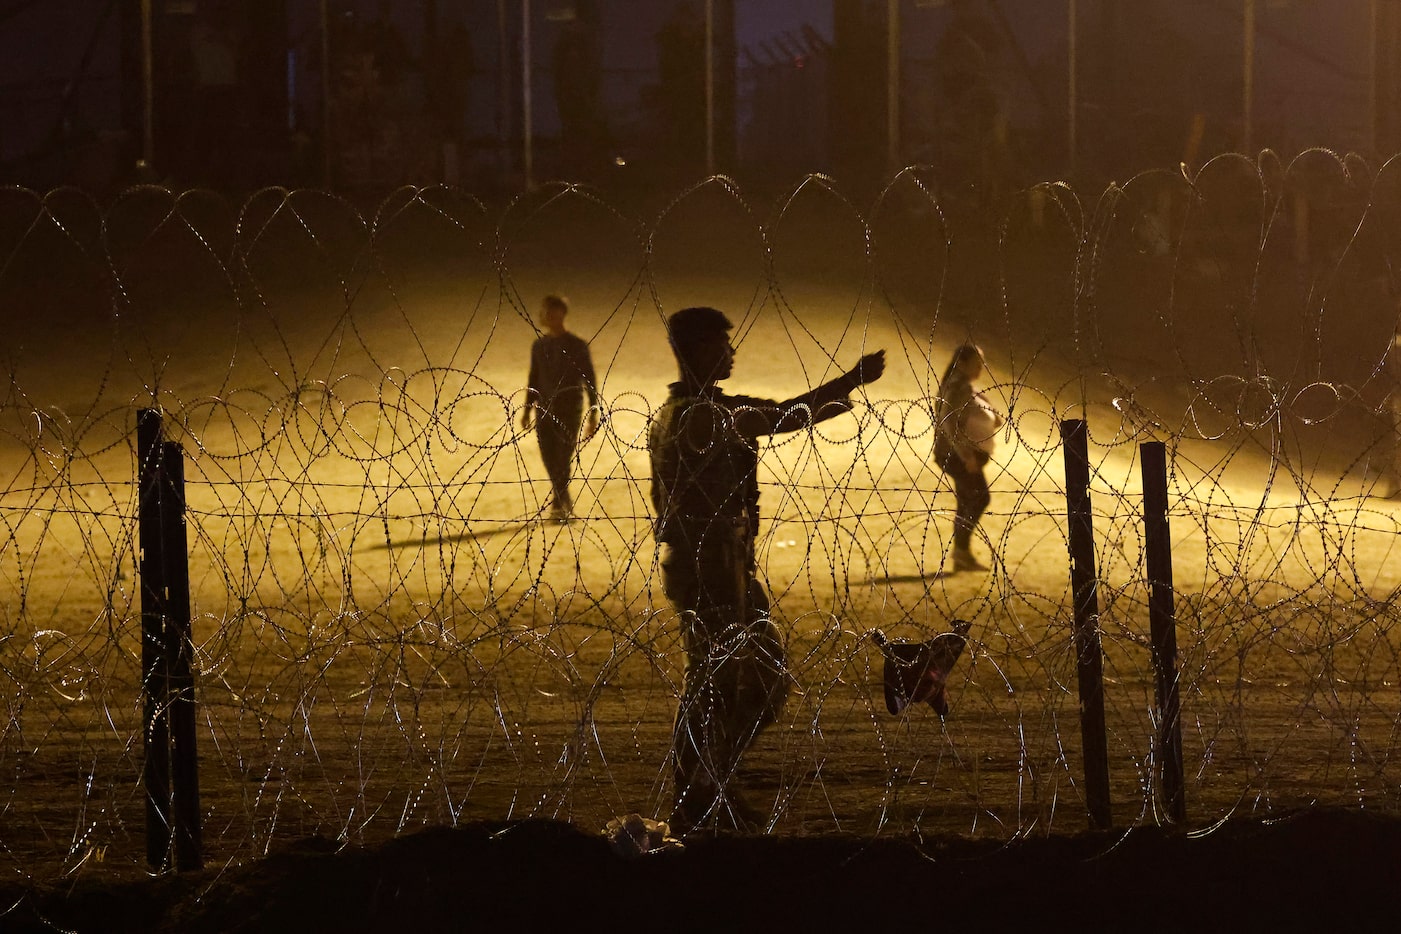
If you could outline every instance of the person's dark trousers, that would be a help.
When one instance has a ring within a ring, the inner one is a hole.
[[[670,818],[674,830],[685,833],[707,822],[720,826],[764,823],[765,815],[753,812],[734,783],[740,760],[764,729],[776,722],[790,687],[780,633],[770,617],[769,599],[746,556],[743,532],[716,523],[700,540],[687,546],[665,545],[661,562],[663,591],[679,612],[687,661],[673,734],[674,807]]]
[[[552,486],[552,507],[556,510],[567,514],[572,512],[572,499],[569,490],[573,461],[577,446],[583,411],[582,404],[557,403],[546,409],[542,409],[538,414],[536,429],[541,456]]]
[[[969,549],[973,530],[978,524],[990,501],[990,492],[983,468],[988,456],[979,451],[979,467],[970,470],[956,452],[950,451],[942,457],[939,465],[944,472],[953,479],[956,501],[956,508],[954,524],[954,548],[961,550]]]

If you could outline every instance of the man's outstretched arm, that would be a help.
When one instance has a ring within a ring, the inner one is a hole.
[[[854,368],[804,394],[777,404],[760,406],[748,406],[738,409],[735,414],[735,428],[743,437],[754,437],[794,431],[849,411],[851,407],[849,396],[856,388],[879,379],[885,371],[885,352],[881,350],[863,356]]]

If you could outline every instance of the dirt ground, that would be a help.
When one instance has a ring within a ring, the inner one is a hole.
[[[1199,835],[1152,829],[981,842],[958,838],[736,837],[691,842],[685,848],[629,859],[615,853],[604,838],[558,822],[488,823],[422,830],[374,848],[342,847],[321,837],[292,841],[256,863],[122,883],[85,881],[25,892],[4,884],[0,925],[8,932],[126,932],[433,931],[486,927],[528,931],[662,927],[668,931],[885,930],[957,925],[996,930],[1165,931],[1391,930],[1401,869],[1395,857],[1401,834],[1397,818],[1359,810],[1313,808],[1269,821],[1233,820]]]
[[[667,749],[681,658],[674,624],[657,582],[646,485],[645,424],[674,373],[660,318],[684,304],[716,304],[738,322],[735,390],[784,398],[834,375],[868,349],[887,348],[892,366],[849,417],[772,444],[764,451],[761,565],[786,633],[795,689],[783,719],[746,760],[746,780],[780,838],[849,834],[882,848],[920,834],[969,846],[1042,846],[1086,830],[1058,421],[1083,415],[1091,427],[1114,824],[1149,828],[1162,821],[1136,443],[1168,441],[1189,824],[1195,830],[1326,806],[1395,810],[1401,639],[1397,632],[1397,502],[1379,497],[1378,369],[1393,327],[1360,248],[1301,265],[1290,212],[1242,259],[1232,227],[1213,213],[1172,258],[1139,247],[1139,222],[1163,200],[1132,187],[1122,209],[1083,235],[1056,197],[1028,198],[999,239],[957,228],[909,191],[861,211],[817,183],[776,204],[752,205],[713,184],[640,221],[603,200],[548,191],[497,214],[450,195],[386,202],[372,218],[314,192],[232,206],[189,197],[175,214],[155,191],[96,212],[59,198],[60,226],[31,223],[17,200],[2,213],[15,258],[0,277],[5,307],[28,309],[8,354],[12,378],[3,412],[0,646],[6,714],[0,867],[17,884],[134,885],[145,857],[132,437],[136,409],[158,401],[187,452],[206,860],[228,872],[310,834],[368,850],[424,827],[459,827],[404,839],[448,841],[487,820],[569,821],[584,834],[627,812],[665,816]],[[571,296],[571,327],[591,340],[610,419],[582,451],[576,523],[540,522],[546,487],[532,439],[516,428],[535,305],[547,290]],[[943,575],[953,493],[930,459],[933,392],[952,347],[971,335],[988,350],[990,394],[1012,415],[990,470],[994,499],[978,548],[995,564],[990,575]],[[954,617],[972,621],[971,648],[954,673],[951,715],[885,713],[872,628],[903,639],[943,632]]]

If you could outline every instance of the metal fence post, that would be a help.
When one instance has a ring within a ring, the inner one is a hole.
[[[1086,421],[1075,419],[1060,422],[1065,464],[1069,549],[1074,615],[1074,638],[1076,648],[1086,795],[1091,827],[1106,830],[1112,825],[1103,689],[1103,663],[1098,625],[1099,617],[1091,505],[1089,497],[1089,465]]]
[[[138,533],[142,634],[142,672],[144,752],[143,775],[146,797],[147,862],[157,870],[167,865],[171,842],[168,660],[165,621],[166,592],[161,500],[164,491],[161,476],[161,412],[156,409],[141,409],[137,416],[138,494]]]
[[[1152,659],[1155,675],[1158,730],[1155,739],[1155,758],[1160,769],[1162,792],[1170,820],[1181,825],[1186,821],[1177,661],[1171,542],[1168,520],[1166,449],[1162,441],[1150,441],[1140,445],[1144,503],[1145,559],[1150,592],[1149,601]]]
[[[144,749],[143,777],[146,791],[147,861],[156,870],[170,867],[172,852],[176,870],[198,869],[202,865],[191,620],[189,596],[183,453],[178,443],[162,440],[162,416],[158,409],[143,409],[138,412],[139,509],[138,526],[141,585],[143,725]]]
[[[163,551],[167,594],[166,617],[168,688],[170,711],[172,803],[176,869],[181,871],[202,868],[198,764],[196,734],[196,704],[193,671],[193,645],[189,587],[188,550],[183,450],[177,441],[165,441],[162,446],[161,470],[163,477],[162,510]]]

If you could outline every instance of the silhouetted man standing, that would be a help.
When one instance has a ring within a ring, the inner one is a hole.
[[[729,342],[730,321],[717,309],[700,307],[678,310],[666,323],[681,375],[650,425],[649,446],[655,536],[662,549],[663,590],[680,613],[687,662],[673,736],[674,800],[672,830],[682,835],[698,828],[753,829],[763,820],[730,786],[742,755],[762,730],[775,721],[787,696],[788,679],[780,635],[770,618],[768,596],[756,576],[755,545],[759,518],[758,437],[797,430],[851,410],[850,392],[883,375],[884,351],[866,355],[851,372],[786,402],[725,394],[716,385],[731,374],[735,351]]]
[[[587,341],[565,330],[564,320],[569,307],[565,298],[551,294],[542,301],[541,318],[542,333],[532,345],[526,404],[521,419],[522,427],[528,430],[534,424],[543,462],[552,484],[551,518],[563,522],[573,515],[573,504],[569,488],[573,461],[578,444],[586,399],[589,415],[585,439],[597,431],[599,414],[595,373]]]

